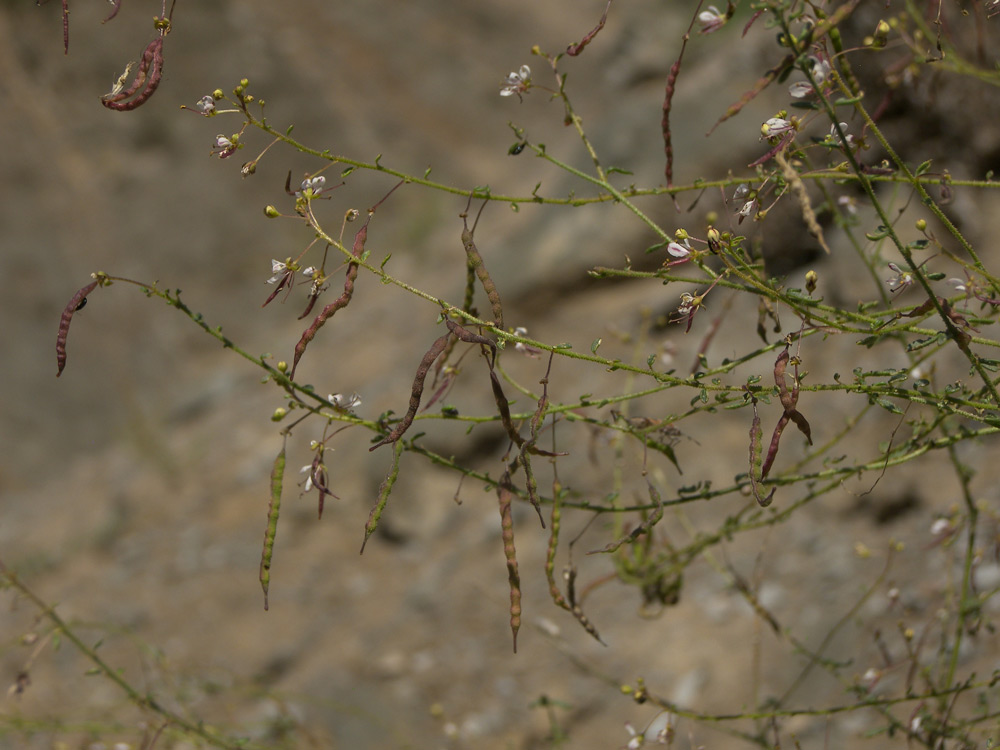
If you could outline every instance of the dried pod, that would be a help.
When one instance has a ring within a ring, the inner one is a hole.
[[[437,339],[423,357],[417,369],[412,386],[409,407],[403,418],[390,433],[388,436],[369,448],[369,451],[373,451],[383,445],[397,442],[410,426],[419,408],[420,402],[427,373],[440,354],[445,350],[450,334],[445,334]]]

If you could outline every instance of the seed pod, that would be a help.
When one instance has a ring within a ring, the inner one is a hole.
[[[510,593],[510,622],[513,638],[513,650],[516,654],[517,635],[521,622],[521,596],[520,583],[514,538],[512,512],[511,508],[513,493],[509,474],[506,471],[497,487],[505,559],[507,564]]]
[[[423,357],[417,369],[412,386],[409,407],[403,418],[390,433],[388,436],[369,448],[369,451],[373,451],[379,447],[388,443],[394,443],[399,440],[411,424],[418,410],[426,376],[433,363],[446,347],[451,334],[446,334],[436,340]]]
[[[363,553],[368,540],[375,531],[392,489],[398,476],[400,459],[404,444],[397,442],[394,447],[392,467],[380,486],[378,499],[372,509],[365,527],[365,536],[359,553]]]
[[[467,224],[467,212],[472,199],[472,194],[470,194],[469,203],[466,208],[466,212],[462,214],[463,222],[462,242],[467,256],[467,263],[469,268],[474,270],[482,285],[491,304],[495,325],[499,330],[504,330],[502,307],[498,291],[491,277],[484,264],[483,258],[476,247],[473,236],[478,220],[478,216],[471,231]]]
[[[268,596],[271,562],[280,508],[285,462],[285,443],[282,447],[274,462],[270,479],[270,499],[260,569],[260,580],[264,594],[264,610],[269,610]]]
[[[87,295],[97,288],[100,282],[96,280],[76,292],[62,312],[58,329],[56,346],[57,358],[57,377],[59,377],[65,367],[67,359],[66,345],[70,325],[74,314],[86,304]]]

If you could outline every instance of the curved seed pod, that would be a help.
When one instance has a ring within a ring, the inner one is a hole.
[[[513,650],[516,654],[517,635],[521,622],[521,596],[520,583],[514,538],[512,512],[511,508],[513,495],[509,474],[505,473],[497,487],[505,559],[507,564],[510,593],[510,622],[513,638]]]
[[[369,448],[369,451],[373,451],[383,445],[397,442],[409,427],[418,411],[423,390],[425,378],[433,363],[446,347],[451,334],[445,334],[437,339],[423,357],[417,369],[412,386],[409,407],[403,418],[390,433],[388,436]]]
[[[378,523],[386,505],[393,486],[398,476],[400,459],[403,449],[403,443],[397,442],[394,447],[392,467],[380,486],[378,499],[372,509],[365,527],[365,536],[359,553],[363,554],[367,542],[371,535],[376,531]]]
[[[101,100],[102,104],[107,108],[119,111],[130,111],[145,103],[152,95],[158,87],[162,79],[163,57],[162,52],[164,36],[162,34],[153,39],[144,51],[138,72],[132,83],[128,87],[105,96]]]
[[[67,361],[66,347],[68,334],[73,315],[86,304],[87,295],[97,288],[100,282],[96,280],[76,292],[62,312],[58,329],[56,346],[57,358],[57,378],[61,375]]]
[[[307,346],[327,320],[339,310],[347,306],[352,297],[359,267],[357,262],[350,261],[347,268],[343,292],[341,296],[326,306],[317,316],[312,323],[303,333],[294,350],[293,365],[291,369],[290,378],[294,380],[295,370]],[[378,207],[397,189],[405,182],[401,180],[369,210],[365,223],[360,227],[355,236],[351,254],[353,258],[360,259],[363,255],[370,221]],[[289,191],[290,172],[286,182],[286,191]]]
[[[345,279],[343,293],[334,301],[326,305],[313,321],[311,325],[304,331],[294,349],[293,364],[291,369],[290,378],[294,380],[295,370],[307,346],[315,336],[318,331],[337,311],[346,307],[351,300],[358,273],[358,264],[352,261],[348,263]],[[373,214],[369,213],[367,220],[359,229],[355,236],[352,252],[353,257],[360,258],[364,251],[364,247],[367,237],[368,225]]]
[[[264,606],[265,612],[269,607],[268,596],[271,562],[280,508],[285,462],[285,442],[276,458],[272,470],[270,481],[270,499],[260,569],[260,580],[264,595]]]
[[[121,0],[112,0],[114,6],[111,12],[107,17],[102,20],[102,24],[107,22],[115,18],[119,11],[121,6]]]

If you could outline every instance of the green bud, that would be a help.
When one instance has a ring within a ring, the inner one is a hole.
[[[818,276],[815,271],[810,270],[805,274],[806,288],[807,292],[811,295],[816,289],[818,280]]]
[[[212,94],[212,95],[215,100],[220,100],[224,98],[224,92],[220,89],[215,89]]]
[[[870,41],[869,46],[875,49],[880,49],[886,46],[890,29],[889,25],[885,20],[880,20],[877,25],[876,29],[873,36]]]
[[[277,422],[281,421],[287,414],[287,409],[283,407],[277,407],[271,417],[271,421]]]
[[[689,236],[685,229],[677,229],[674,236],[677,240],[681,241],[685,240],[689,238]]]
[[[286,361],[278,361],[276,368],[278,371],[283,373],[287,371],[288,365]]]
[[[916,223],[916,227],[918,231],[923,232],[927,229],[927,222],[923,219],[919,219]]]
[[[249,86],[249,81],[247,78],[242,78],[239,85],[245,89]]]
[[[267,205],[264,210],[265,215],[270,218],[275,218],[281,215],[279,211],[272,205]]]

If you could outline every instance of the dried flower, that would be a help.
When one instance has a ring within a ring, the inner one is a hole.
[[[527,92],[531,85],[531,71],[529,65],[522,65],[518,72],[510,72],[500,90],[500,96],[508,96],[517,95],[520,100],[522,94]]]

